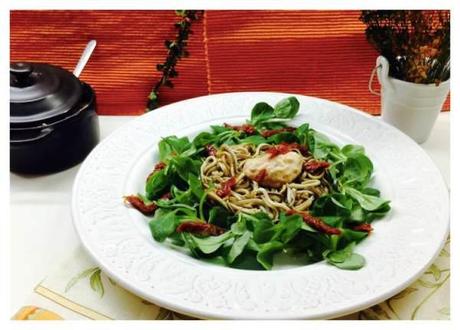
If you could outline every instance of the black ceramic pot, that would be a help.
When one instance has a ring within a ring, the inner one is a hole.
[[[80,163],[99,141],[99,126],[96,111],[96,100],[94,91],[89,85],[81,81],[71,73],[60,67],[42,63],[12,63],[10,67],[10,170],[14,172],[33,174],[42,174],[60,171]]]

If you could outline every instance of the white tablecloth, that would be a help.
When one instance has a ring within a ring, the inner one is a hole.
[[[11,269],[11,315],[24,305],[36,285],[52,271],[54,267],[69,257],[70,253],[79,247],[79,240],[73,228],[70,209],[71,191],[74,178],[78,170],[79,165],[63,172],[51,175],[34,177],[11,174],[11,237],[12,245],[11,258],[12,262]],[[448,187],[450,186],[450,113],[442,113],[439,117],[428,141],[420,146],[429,154],[442,173]],[[133,116],[101,116],[100,121],[102,138],[106,137],[115,129],[133,119]]]

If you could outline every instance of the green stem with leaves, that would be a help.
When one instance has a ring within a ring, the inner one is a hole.
[[[180,17],[180,20],[174,24],[177,31],[176,36],[174,40],[166,40],[164,44],[168,51],[167,56],[164,63],[158,64],[157,63],[156,70],[162,73],[162,75],[154,86],[149,95],[148,98],[146,111],[151,111],[158,107],[159,103],[159,91],[162,86],[173,88],[174,85],[171,79],[178,76],[178,71],[176,70],[176,66],[179,60],[189,55],[189,52],[186,50],[189,37],[192,32],[191,27],[193,22],[199,20],[203,11],[195,10],[177,10],[176,15]]]

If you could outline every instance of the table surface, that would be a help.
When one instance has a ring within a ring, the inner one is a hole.
[[[79,166],[76,166],[68,170],[55,174],[43,176],[22,176],[11,173],[10,178],[11,236],[11,293],[10,314],[14,313],[25,304],[33,289],[58,263],[69,257],[69,253],[77,248],[80,243],[72,223],[70,206],[72,185]],[[429,140],[421,146],[431,157],[440,170],[448,187],[450,188],[450,113],[442,113],[438,118]],[[130,116],[100,116],[101,135],[103,139],[117,128],[136,117]]]

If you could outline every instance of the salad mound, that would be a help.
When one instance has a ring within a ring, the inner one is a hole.
[[[273,267],[275,255],[288,255],[308,264],[324,260],[336,267],[349,270],[359,269],[365,265],[365,258],[354,251],[355,246],[373,232],[372,222],[385,216],[390,209],[390,202],[380,196],[380,191],[370,186],[374,166],[362,146],[352,145],[338,146],[321,133],[311,128],[308,123],[295,127],[287,125],[299,112],[299,103],[295,97],[289,97],[272,106],[264,102],[255,104],[248,122],[236,125],[226,124],[211,126],[209,131],[200,133],[191,140],[187,137],[167,136],[158,143],[159,159],[146,179],[145,193],[123,197],[126,203],[146,215],[153,238],[159,242],[168,241],[190,253],[194,257],[222,265],[238,268],[268,270]]]

